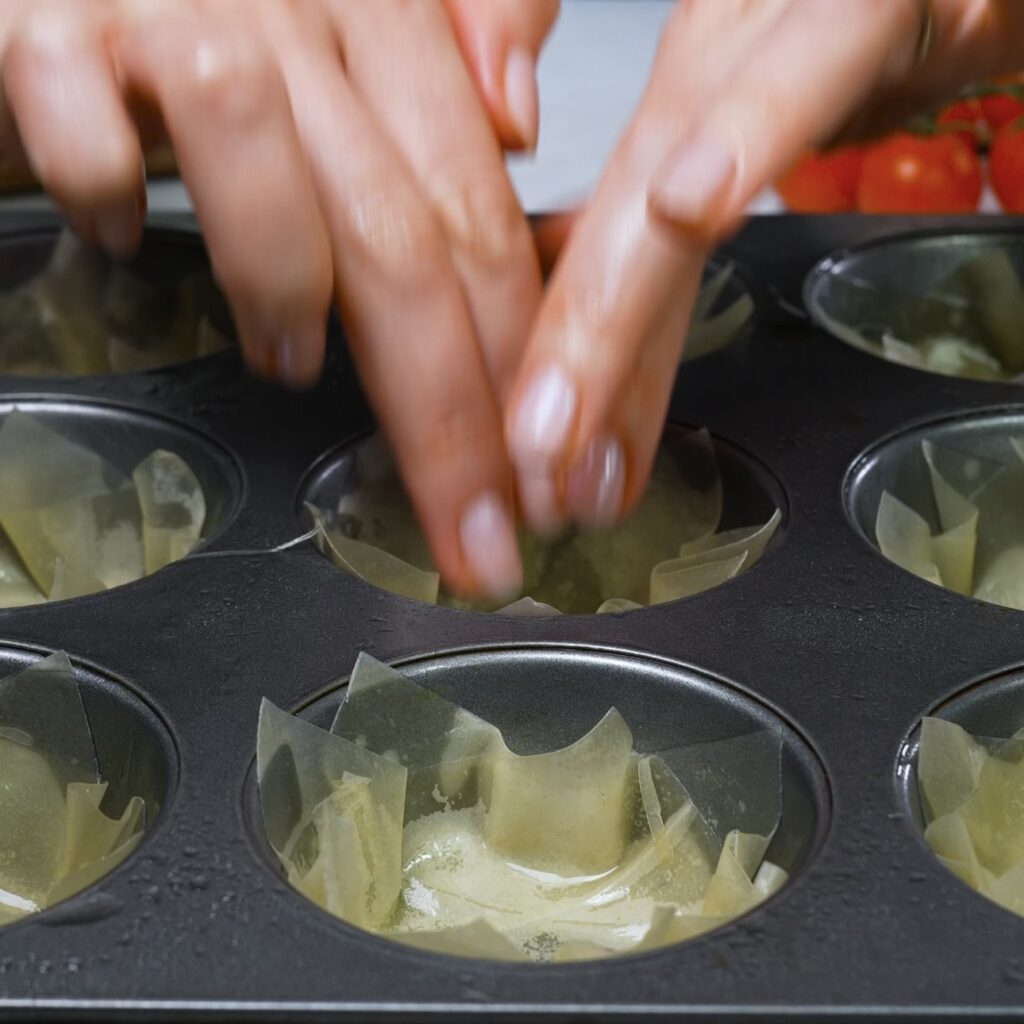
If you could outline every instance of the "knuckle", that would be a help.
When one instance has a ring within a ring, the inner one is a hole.
[[[606,173],[607,177],[620,189],[632,187],[634,193],[641,195],[633,183],[649,181],[653,171],[663,163],[671,153],[682,134],[679,114],[667,109],[660,109],[646,101],[621,136],[618,147]]]
[[[18,105],[38,91],[40,76],[51,75],[67,56],[72,56],[80,35],[76,25],[49,9],[45,9],[41,12],[31,13],[15,27],[5,46],[0,50],[3,88],[12,103]]]
[[[221,120],[242,126],[264,120],[268,110],[276,109],[283,88],[280,74],[273,61],[270,51],[252,35],[239,31],[221,32],[205,29],[189,48],[189,58],[184,67],[183,80],[188,101],[204,112]]]
[[[611,296],[598,284],[588,283],[575,289],[566,297],[564,319],[570,327],[564,345],[570,349],[576,365],[585,365],[589,362],[597,373],[607,374],[623,359],[622,353],[631,339],[630,331],[629,312],[622,309],[622,303]]]
[[[673,144],[685,134],[685,116],[680,109],[680,105],[658,95],[653,95],[645,102],[641,111],[623,137],[623,152],[629,164],[639,168],[655,167],[667,155]]]
[[[42,185],[61,202],[72,206],[95,207],[134,195],[142,177],[141,158],[135,138],[129,133],[117,131],[91,132],[69,119],[67,109],[53,108],[56,118],[43,119],[38,113],[39,96],[55,96],[51,79],[67,75],[74,63],[61,61],[57,56],[71,27],[40,28],[41,22],[33,22],[34,27],[12,40],[3,62],[2,85],[10,103],[12,120],[0,119],[0,148],[10,155],[24,158]],[[61,83],[65,90],[73,90],[73,80],[66,76]]]
[[[446,235],[453,247],[474,262],[490,267],[501,267],[529,246],[529,236],[525,218],[512,191],[504,180],[484,180],[466,180],[445,191],[436,202]]]
[[[12,36],[8,42],[5,62],[12,63],[30,62],[37,59],[57,59],[81,42],[83,34],[80,20],[64,11],[47,6],[34,10],[29,10],[16,25]]]
[[[432,281],[440,261],[445,259],[443,237],[436,221],[428,208],[407,190],[400,188],[394,189],[378,185],[363,193],[352,203],[347,212],[350,243],[355,259],[372,272],[406,287],[413,287]]]

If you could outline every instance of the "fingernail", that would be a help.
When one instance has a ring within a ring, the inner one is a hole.
[[[274,368],[278,379],[288,387],[299,388],[303,386],[297,369],[301,356],[297,341],[289,335],[278,342],[274,350]]]
[[[531,54],[525,49],[517,47],[510,50],[506,59],[504,79],[505,100],[508,112],[519,134],[523,145],[528,151],[536,148],[539,130],[539,106],[535,62]]]
[[[522,513],[529,528],[543,539],[553,539],[561,533],[566,523],[555,482],[549,475],[534,475],[519,471],[517,475],[517,492]]]
[[[732,153],[716,141],[699,140],[676,150],[662,166],[651,185],[649,196],[651,202],[666,218],[683,223],[700,223],[715,206],[724,200],[734,180],[736,172],[736,160]]]
[[[98,217],[96,225],[97,237],[101,246],[111,255],[118,258],[123,258],[133,255],[139,244],[142,228],[142,219],[137,207],[117,209]]]
[[[463,513],[460,525],[460,539],[463,555],[477,585],[488,598],[499,600],[515,597],[522,588],[522,567],[514,527],[504,502],[496,492],[486,492],[471,502]]]
[[[319,378],[322,362],[320,355],[322,347],[322,331],[319,327],[309,331],[286,335],[280,339],[274,349],[276,377],[287,387],[297,390],[305,390],[315,385]]]
[[[508,441],[516,461],[527,466],[545,466],[558,459],[565,448],[575,417],[577,403],[576,390],[572,381],[560,367],[552,365],[535,376],[519,403],[512,420]]]
[[[566,485],[566,502],[572,516],[583,525],[592,528],[604,528],[614,525],[620,517],[625,484],[625,457],[622,445],[617,439],[609,437],[597,437],[589,444],[583,456],[570,467]]]

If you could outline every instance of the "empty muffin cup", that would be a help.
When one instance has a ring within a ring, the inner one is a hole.
[[[522,598],[501,608],[464,601],[444,591],[389,452],[380,435],[345,446],[325,456],[310,472],[299,492],[300,508],[320,526],[318,543],[323,553],[342,569],[370,583],[403,596],[460,609],[494,610],[517,615],[574,614],[629,611],[697,594],[728,581],[755,564],[776,537],[785,514],[782,488],[768,470],[747,454],[706,432],[669,424],[664,435],[645,496],[633,514],[621,525],[601,531],[574,530],[550,542],[525,532],[519,537],[525,572]]]
[[[232,516],[241,494],[240,474],[231,456],[211,440],[181,424],[123,407],[68,399],[0,399],[0,470],[5,482],[0,501],[0,607],[16,607],[85,596],[134,581],[186,556],[220,530]]]
[[[596,649],[523,646],[433,654],[388,667],[362,655],[348,684],[330,688],[292,717],[265,701],[260,720],[256,776],[248,801],[257,843],[297,891],[348,924],[409,946],[454,955],[527,962],[588,960],[655,949],[702,934],[756,908],[803,868],[824,836],[828,813],[828,787],[819,761],[793,726],[743,690],[694,669],[660,659]]]
[[[1024,373],[1024,233],[1002,230],[917,234],[891,237],[827,257],[812,271],[805,284],[805,306],[816,323],[837,338],[888,361],[934,373],[977,380],[1018,382]]]
[[[1024,610],[1024,427],[1024,411],[1012,408],[953,416],[914,427],[876,445],[856,460],[848,475],[845,490],[848,514],[860,533],[894,564],[932,583],[987,602]]]
[[[164,229],[146,230],[138,256],[129,263],[118,263],[78,241],[71,232],[53,229],[0,235],[0,374],[48,377],[81,377],[155,370],[233,349],[231,320],[225,303],[216,286],[200,237],[193,232]]]
[[[47,910],[96,883],[132,855],[169,800],[178,773],[175,743],[158,715],[126,685],[86,665],[72,662],[62,653],[46,656],[8,645],[0,646],[0,806],[4,827],[0,835],[0,927]]]

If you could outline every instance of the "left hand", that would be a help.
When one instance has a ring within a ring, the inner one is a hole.
[[[514,535],[513,484],[500,413],[541,296],[541,279],[528,227],[505,172],[501,147],[531,146],[537,134],[535,58],[557,11],[557,0],[236,0],[0,0],[0,155],[24,159],[82,235],[121,255],[138,245],[145,213],[143,154],[147,141],[170,141],[207,244],[215,274],[231,305],[243,353],[251,370],[297,388],[310,385],[320,375],[327,313],[332,294],[341,310],[355,364],[397,461],[440,571],[453,589],[495,597],[515,594],[522,574]]]

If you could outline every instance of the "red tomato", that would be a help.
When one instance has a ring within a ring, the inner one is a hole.
[[[992,143],[989,153],[989,175],[993,189],[1004,211],[1012,213],[1024,213],[1024,122],[1017,120],[1004,126],[997,134]]]
[[[958,135],[968,146],[975,147],[988,139],[989,131],[981,104],[977,98],[966,98],[954,102],[943,108],[936,119],[937,131]]]
[[[863,146],[846,146],[822,153],[810,152],[801,157],[776,183],[775,189],[791,211],[803,213],[820,213],[841,212],[855,209],[857,190],[863,157]]]
[[[1024,102],[1016,96],[1001,92],[994,92],[979,97],[979,101],[985,120],[993,134],[1005,125],[1024,115]]]
[[[858,194],[858,209],[865,213],[968,213],[976,210],[983,187],[981,164],[973,150],[955,135],[922,136],[905,133],[897,133],[868,148],[863,164]]]

